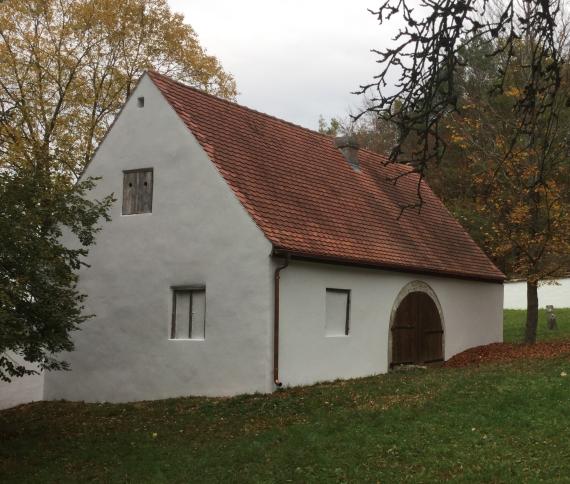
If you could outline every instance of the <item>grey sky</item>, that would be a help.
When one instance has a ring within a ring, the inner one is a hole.
[[[321,114],[326,118],[346,114],[350,105],[359,106],[357,96],[349,94],[361,84],[370,81],[377,70],[375,57],[369,50],[384,45],[394,33],[378,26],[377,20],[367,11],[367,7],[376,7],[376,0],[242,0],[168,0],[174,11],[181,12],[199,35],[201,43],[209,53],[218,57],[225,68],[235,76],[240,93],[239,102],[256,109],[314,129],[318,126],[318,119]]]

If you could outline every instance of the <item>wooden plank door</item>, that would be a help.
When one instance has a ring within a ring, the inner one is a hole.
[[[417,301],[414,295],[416,293],[411,293],[404,298],[400,304],[397,310],[394,323],[392,327],[392,365],[413,364],[417,362],[418,358],[418,326],[417,313],[418,315]]]
[[[402,301],[397,309],[392,329],[392,354],[391,365],[434,363],[438,361],[443,361],[443,331],[439,314],[436,305],[429,295],[421,292],[414,292],[407,295]]]
[[[426,364],[443,361],[443,330],[438,309],[431,297],[424,293],[418,293],[420,296],[420,311],[418,315],[419,323],[420,338],[421,344],[419,350],[420,362]]]

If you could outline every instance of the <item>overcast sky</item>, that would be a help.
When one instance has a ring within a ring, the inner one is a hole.
[[[327,118],[347,114],[349,106],[359,106],[358,98],[351,94],[359,85],[370,81],[377,70],[374,56],[369,49],[381,47],[394,34],[379,26],[375,17],[366,8],[376,8],[377,0],[168,0],[173,10],[184,14],[187,21],[198,33],[202,45],[211,54],[218,57],[225,69],[235,76],[240,94],[238,101],[242,104],[313,129],[317,129],[319,114]]]

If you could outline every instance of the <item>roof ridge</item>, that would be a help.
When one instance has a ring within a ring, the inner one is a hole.
[[[149,70],[145,71],[151,76],[157,76],[169,82],[180,85],[181,87],[186,88],[198,93],[214,99],[221,102],[232,106],[241,108],[256,114],[266,117],[293,127],[301,129],[310,133],[327,139],[333,141],[334,137],[278,117],[258,110],[231,100],[226,99],[198,88],[177,80],[153,70]],[[359,150],[384,159],[386,161],[391,164],[388,156],[360,146]]]

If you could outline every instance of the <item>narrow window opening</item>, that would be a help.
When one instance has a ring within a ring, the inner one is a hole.
[[[173,296],[172,309],[171,333],[170,335],[171,339],[184,339],[205,340],[205,315],[206,311],[205,286],[182,286],[182,287],[172,287]]]
[[[326,306],[325,311],[326,315],[325,328],[325,332],[326,336],[345,336],[349,335],[350,325],[350,299],[351,291],[347,289],[326,288]]]
[[[144,107],[144,103],[145,101],[144,97],[138,97],[137,100],[137,104],[139,108],[143,108]]]

